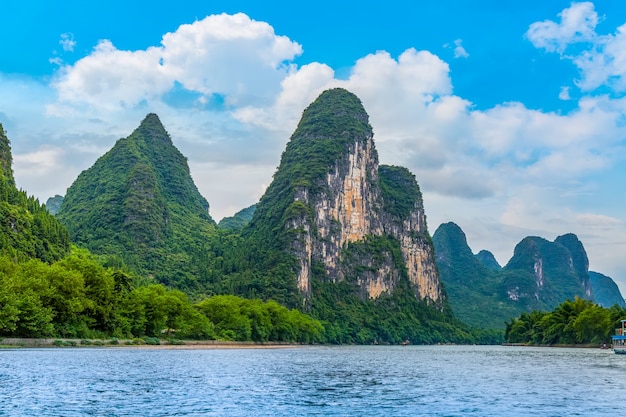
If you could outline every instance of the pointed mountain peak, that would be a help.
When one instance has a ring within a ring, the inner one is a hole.
[[[483,265],[492,270],[497,271],[503,268],[498,262],[492,252],[486,250],[482,250],[474,256],[478,259]]]
[[[318,98],[305,109],[292,139],[303,137],[309,139],[343,138],[352,140],[373,137],[372,129],[369,123],[369,118],[359,98],[354,94],[342,88],[335,88],[322,92]]]
[[[462,229],[456,224],[452,222],[448,222],[440,225],[433,235],[433,243],[435,247],[435,254],[438,261],[445,259],[455,259],[459,260],[462,259],[466,262],[471,262],[475,261],[474,256],[467,242],[466,236]]]
[[[148,141],[159,141],[171,145],[172,143],[171,138],[158,117],[155,113],[149,113],[142,121],[139,126],[130,137],[135,137],[139,136]]]

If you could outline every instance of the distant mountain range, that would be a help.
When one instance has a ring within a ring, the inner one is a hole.
[[[523,312],[534,310],[550,311],[565,300],[577,297],[590,299],[606,307],[616,304],[626,306],[617,286],[611,278],[588,271],[588,260],[583,245],[573,233],[559,236],[553,243],[537,236],[524,238],[515,248],[514,255],[502,269],[489,251],[481,251],[474,256],[467,243],[465,235],[459,226],[453,223],[439,225],[433,237],[437,263],[455,315],[462,320],[476,327],[503,328],[505,322]]]
[[[331,89],[321,94],[305,111],[287,145],[273,180],[259,202],[216,224],[208,213],[209,205],[193,183],[185,157],[176,148],[156,114],[148,114],[133,133],[119,141],[90,168],[82,172],[63,197],[55,196],[45,203],[49,211],[56,214],[58,222],[34,202],[24,204],[52,221],[42,221],[59,235],[30,251],[44,259],[62,256],[71,241],[143,277],[184,291],[194,298],[221,293],[275,300],[289,307],[301,309],[328,324],[333,342],[398,343],[408,338],[417,343],[452,342],[476,342],[480,339],[459,320],[480,329],[502,329],[506,320],[533,309],[549,310],[568,298],[584,297],[606,305],[625,304],[614,282],[608,277],[588,271],[588,260],[583,245],[573,233],[559,236],[553,243],[539,237],[527,237],[518,244],[510,261],[502,268],[488,250],[473,254],[462,231],[454,222],[441,225],[431,239],[427,228],[422,195],[414,175],[405,168],[379,164],[368,115],[357,96],[343,89]],[[6,137],[0,147],[4,188],[15,194]],[[10,220],[5,227],[5,236],[14,236]],[[4,250],[15,246],[4,237]],[[54,239],[61,239],[62,246],[56,247]]]
[[[209,204],[198,192],[190,176],[186,160],[175,147],[156,114],[149,114],[131,135],[120,140],[90,168],[80,174],[63,198],[57,197],[48,201],[51,211],[62,200],[57,217],[67,228],[73,241],[95,253],[115,258],[138,274],[197,296],[215,294],[235,294],[253,298],[273,299],[290,307],[307,311],[328,324],[333,342],[398,343],[408,338],[417,343],[477,341],[474,334],[452,315],[439,279],[431,240],[427,229],[421,192],[413,175],[403,167],[379,165],[368,116],[357,96],[343,89],[333,89],[324,92],[306,109],[284,152],[272,182],[258,203],[215,225],[208,213]]]

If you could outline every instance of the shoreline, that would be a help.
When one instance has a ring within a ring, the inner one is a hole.
[[[135,349],[267,349],[290,348],[302,347],[311,345],[276,342],[252,342],[230,341],[204,340],[200,341],[196,340],[181,340],[174,343],[164,339],[159,339],[159,343],[155,343],[155,339],[151,339],[150,342],[144,341],[138,342],[138,339],[86,339],[64,338],[0,338],[0,349],[33,348],[112,348]]]

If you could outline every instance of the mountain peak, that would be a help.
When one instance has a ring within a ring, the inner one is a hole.
[[[171,138],[161,122],[157,114],[153,113],[148,113],[137,128],[130,137],[142,136],[145,141],[160,141],[171,146],[172,144]]]
[[[313,139],[318,138],[323,139],[332,138],[339,139],[372,138],[372,129],[369,123],[369,118],[359,98],[354,94],[342,88],[333,88],[325,91],[312,103],[305,109],[297,128],[293,135],[292,140],[299,138]]]
[[[296,285],[305,299],[314,298],[312,280],[330,285],[341,282],[351,282],[355,294],[364,300],[375,299],[384,294],[390,295],[403,285],[413,289],[417,299],[430,301],[441,307],[443,299],[425,218],[421,193],[413,175],[405,168],[388,166],[380,167],[368,116],[359,98],[345,89],[335,88],[324,92],[307,107],[282,156],[280,165],[245,232],[253,234],[293,256]]]
[[[187,252],[188,248],[202,248],[214,228],[214,223],[208,212],[209,204],[198,191],[191,177],[186,159],[173,144],[168,134],[155,113],[147,115],[136,130],[129,137],[118,140],[112,149],[96,161],[94,165],[80,175],[68,190],[58,215],[62,223],[67,227],[75,242],[85,245],[91,251],[101,254],[119,254],[129,267],[140,273],[153,276],[170,285],[174,279],[185,280],[197,272]],[[185,264],[184,271],[175,277],[170,273],[174,264]]]

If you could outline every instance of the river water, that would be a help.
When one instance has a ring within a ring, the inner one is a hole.
[[[341,346],[337,347],[302,347],[279,349],[209,349],[179,350],[112,348],[81,348],[0,350],[0,416],[359,416],[583,416],[620,415],[626,390],[626,355],[616,355],[608,350],[485,346]]]

